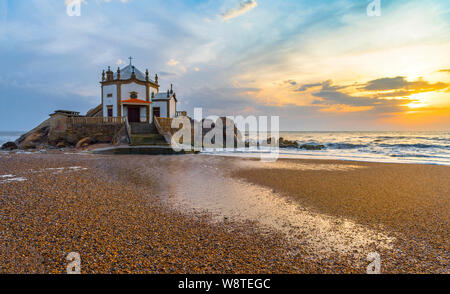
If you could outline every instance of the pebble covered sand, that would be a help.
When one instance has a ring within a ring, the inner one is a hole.
[[[235,172],[234,176],[255,184],[265,186],[291,199],[302,206],[318,212],[337,217],[343,217],[396,238],[390,249],[384,252],[384,270],[393,273],[450,273],[450,166],[411,164],[396,164],[322,160],[280,160],[275,163],[260,163],[255,160],[247,161],[244,168]]]
[[[71,251],[81,254],[81,273],[366,273],[366,254],[373,251],[381,253],[384,272],[448,272],[449,168],[445,167],[350,163],[360,168],[315,170],[320,164],[331,167],[336,166],[336,162],[280,161],[280,166],[261,166],[253,160],[196,155],[178,156],[107,156],[57,152],[24,154],[0,152],[0,273],[66,273],[66,257]],[[287,218],[283,226],[296,225],[296,215],[313,224],[344,223],[333,227],[324,233],[336,232],[332,238],[323,235],[324,231],[316,226],[303,233],[293,232],[294,241],[276,226],[279,219]],[[264,223],[254,207],[269,210],[277,204],[295,208],[290,212],[276,213]],[[331,250],[323,254],[306,239],[323,240],[352,250]],[[354,232],[372,242],[356,242]],[[306,165],[310,168],[297,169],[296,164]],[[410,191],[423,197],[410,196]],[[221,202],[220,194],[229,202]],[[243,205],[232,204],[235,199]]]

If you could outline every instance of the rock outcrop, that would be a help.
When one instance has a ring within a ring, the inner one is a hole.
[[[76,144],[76,148],[78,149],[83,148],[96,143],[97,141],[94,139],[90,137],[87,137],[82,139]]]
[[[279,147],[282,148],[298,148],[299,146],[297,142],[295,141],[286,140],[282,137],[280,137],[279,142]]]
[[[49,117],[49,118],[37,127],[20,137],[15,143],[20,149],[34,149],[54,147],[59,148],[72,147],[76,146],[79,142],[81,140],[89,137],[94,143],[112,143],[120,130],[124,127],[120,124],[107,124],[83,123],[83,120],[71,121],[69,117],[81,117],[74,112],[61,111],[57,111]]]
[[[296,148],[306,150],[322,150],[326,148],[327,147],[323,145],[309,144],[303,144],[301,145],[296,141],[285,140],[284,138],[280,137],[279,142],[279,147],[282,148]]]
[[[230,134],[233,136],[232,143],[236,149],[237,146],[245,146],[241,134],[237,128],[234,121],[228,118],[224,117],[220,117],[215,121],[203,119],[201,122],[193,119],[189,117],[185,117],[189,120],[191,137],[191,145],[194,146],[196,139],[199,140],[199,138],[196,138],[195,128],[201,125],[202,126],[201,139],[204,148],[217,148],[216,143],[216,137],[210,132],[213,131],[217,124],[220,124],[221,128],[220,134],[222,134],[222,145],[218,148],[234,147],[232,146],[226,146],[227,140],[227,135]],[[169,136],[174,134],[180,131],[181,127],[186,127],[180,124],[180,128],[173,128],[166,126],[161,126],[163,133],[169,133]],[[176,142],[179,143],[186,144],[186,138],[181,138],[180,142]]]
[[[324,145],[318,145],[308,144],[304,144],[299,147],[300,149],[309,150],[322,150],[326,148]]]
[[[0,149],[3,150],[7,150],[9,151],[18,149],[18,145],[17,147],[16,143],[12,142],[7,142],[2,145]]]
[[[48,145],[48,136],[50,129],[50,118],[42,123],[37,127],[27,133],[23,134],[20,138],[16,140],[15,144],[21,149],[33,149],[46,146]]]

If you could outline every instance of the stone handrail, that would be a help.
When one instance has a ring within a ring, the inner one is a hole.
[[[132,131],[131,126],[129,122],[128,117],[124,117],[126,130],[127,132],[128,138],[131,145],[131,137]]]
[[[167,143],[172,145],[173,144],[172,139],[172,134],[169,132],[163,129],[160,124],[159,119],[161,118],[155,117],[154,118],[154,123],[159,134],[163,136]]]
[[[158,123],[159,125],[162,129],[163,130],[170,133],[171,135],[172,131],[172,127],[171,126],[172,122],[172,118],[158,117]]]

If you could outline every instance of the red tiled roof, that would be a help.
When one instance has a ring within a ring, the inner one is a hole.
[[[123,100],[122,103],[129,103],[144,104],[150,104],[152,103],[144,100],[136,99],[130,99],[128,100]]]

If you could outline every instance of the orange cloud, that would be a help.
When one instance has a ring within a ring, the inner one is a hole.
[[[242,0],[244,1],[240,2],[239,7],[232,9],[231,9],[227,11],[221,15],[224,20],[229,20],[237,17],[246,13],[259,5],[257,3],[255,0]]]
[[[319,112],[338,113],[345,113],[356,112],[372,110],[375,107],[371,106],[353,106],[345,105],[339,104],[341,105],[333,105],[329,107],[320,109]]]

